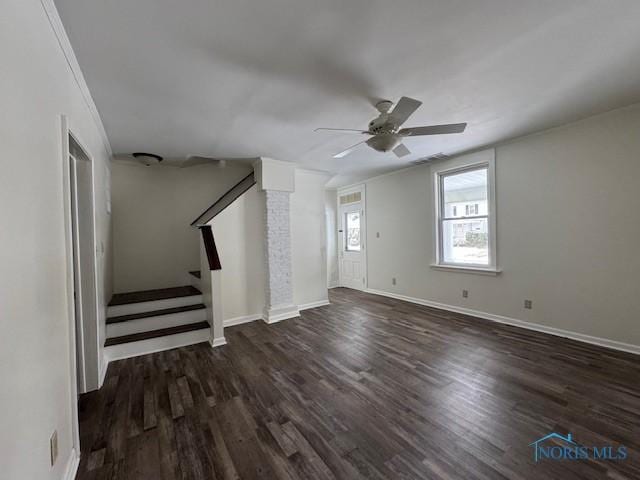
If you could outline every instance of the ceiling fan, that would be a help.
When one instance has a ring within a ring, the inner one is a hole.
[[[402,97],[390,112],[393,102],[386,100],[380,101],[375,106],[380,113],[378,117],[370,121],[367,130],[332,128],[318,128],[314,131],[337,131],[352,132],[367,135],[371,137],[352,146],[343,151],[333,155],[333,158],[343,158],[352,152],[362,144],[366,144],[370,147],[380,152],[393,151],[398,158],[410,154],[409,149],[401,142],[404,137],[461,133],[465,130],[467,123],[435,125],[405,128],[400,128],[415,111],[421,106],[422,102],[408,97]]]

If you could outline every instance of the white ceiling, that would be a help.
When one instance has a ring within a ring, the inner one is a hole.
[[[640,100],[640,3],[636,0],[392,0],[100,0],[55,0],[115,152],[147,151],[174,158],[191,154],[230,157],[266,156],[340,174],[332,182],[337,185],[407,165],[412,160],[440,152],[451,154],[556,125]],[[405,139],[412,155],[399,159],[364,147],[344,159],[333,159],[331,155],[360,140],[359,136],[313,131],[317,126],[363,128],[377,114],[371,103],[383,98],[395,101],[403,94],[425,102],[404,126],[468,121],[465,134]]]

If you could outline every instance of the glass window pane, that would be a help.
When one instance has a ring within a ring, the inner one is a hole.
[[[346,235],[346,239],[345,243],[347,251],[361,251],[360,226],[360,212],[349,212],[345,214],[345,221],[346,227],[345,231]]]
[[[447,175],[442,177],[443,218],[449,218],[465,216],[488,215],[487,171],[487,167],[483,167],[478,169],[466,171],[456,174]]]
[[[485,217],[478,219],[466,219],[444,220],[442,224],[442,247],[443,259],[445,263],[466,264],[485,265],[489,265],[488,230],[488,221]]]

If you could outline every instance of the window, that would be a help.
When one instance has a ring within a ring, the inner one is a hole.
[[[340,197],[340,205],[359,202],[361,201],[361,192],[357,191],[359,192],[355,192],[341,196]]]
[[[492,185],[492,163],[484,163],[436,172],[438,235],[437,266],[450,267],[475,268],[481,270],[495,270],[495,256],[493,219],[491,216],[494,209],[491,204],[493,200]]]
[[[356,211],[354,212],[349,212],[345,213],[345,236],[346,234],[345,243],[345,247],[346,251],[355,251],[359,252],[361,249],[360,226],[360,212]]]

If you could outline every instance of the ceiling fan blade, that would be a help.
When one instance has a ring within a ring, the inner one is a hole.
[[[200,156],[190,155],[187,159],[180,164],[180,168],[190,167],[192,166],[211,163],[214,164],[218,164],[218,166],[223,167],[226,165],[226,160]]]
[[[434,135],[446,134],[461,133],[466,129],[467,123],[459,123],[457,124],[451,124],[435,125],[419,127],[405,128],[400,130],[398,134],[402,136],[411,136]]]
[[[342,158],[346,156],[356,149],[357,147],[366,142],[367,141],[361,141],[354,145],[334,155],[333,154],[333,158]]]
[[[320,127],[322,128],[317,128],[314,130],[315,132],[320,131],[335,131],[350,132],[355,133],[366,134],[370,132],[359,129],[354,129],[334,128],[328,128]]]
[[[411,153],[410,151],[404,144],[400,143],[393,149],[393,153],[399,158],[403,157],[410,154]]]
[[[394,108],[390,115],[393,117],[397,126],[401,125],[421,106],[422,102],[408,97],[403,96],[398,102]]]

